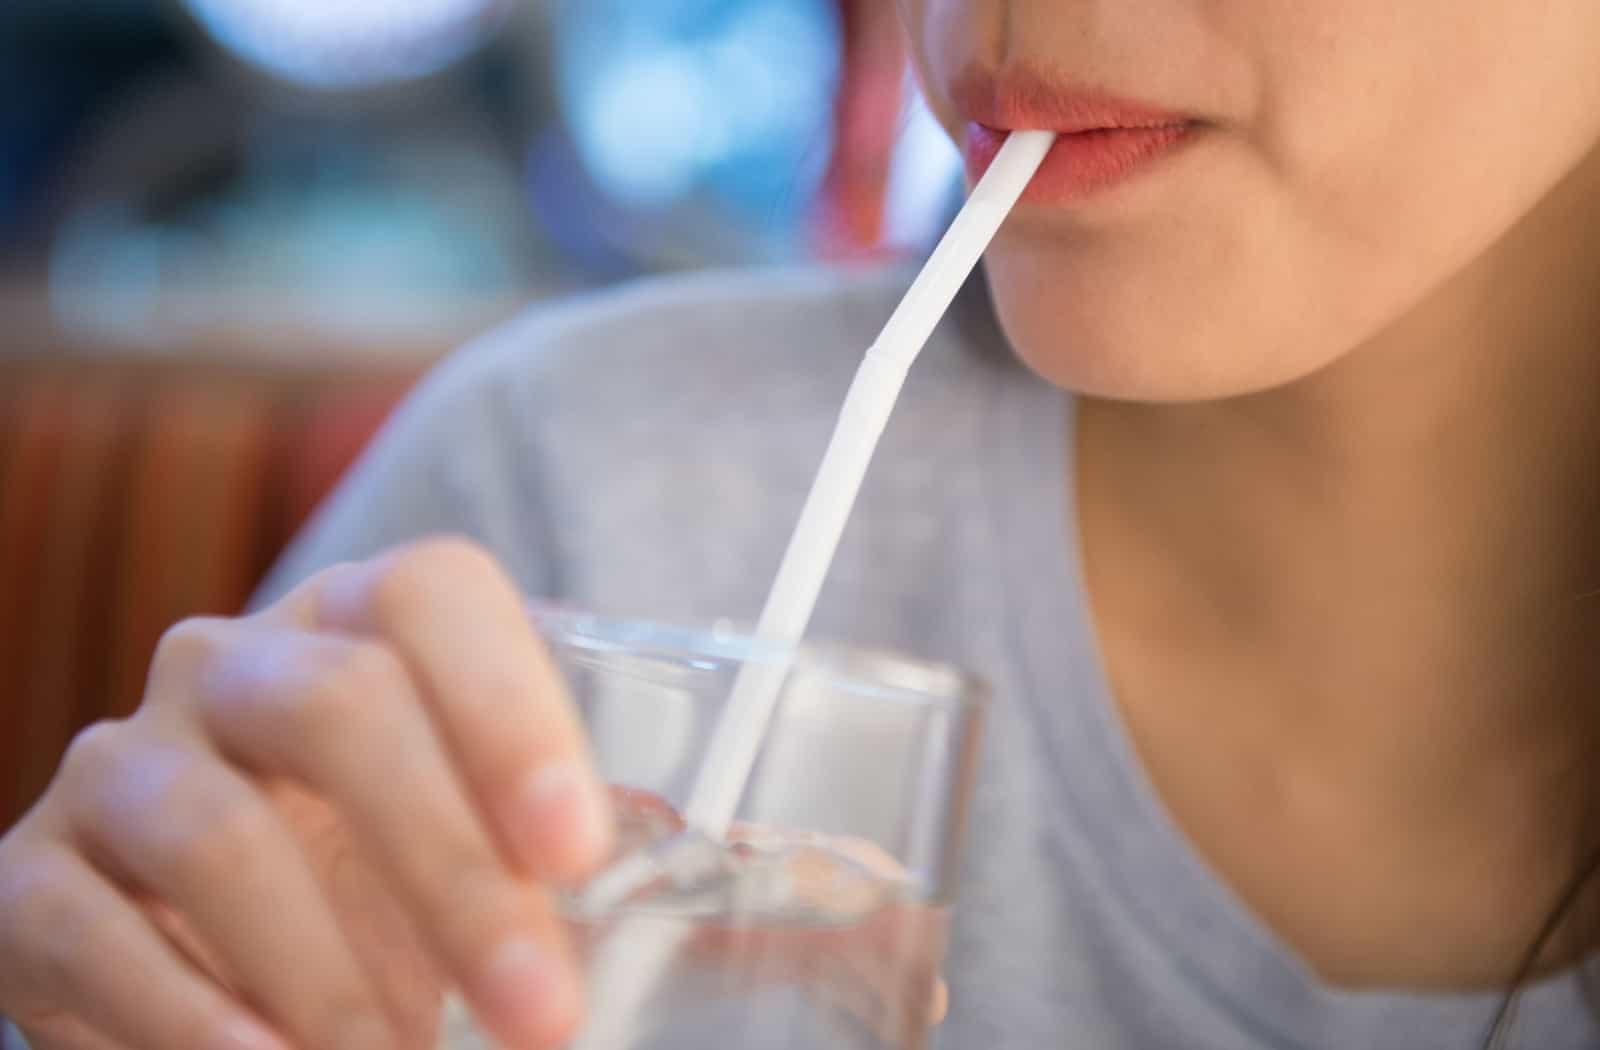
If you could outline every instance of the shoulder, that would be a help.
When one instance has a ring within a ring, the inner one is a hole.
[[[762,385],[805,374],[851,367],[894,305],[907,280],[896,270],[847,271],[822,267],[711,272],[654,278],[552,304],[540,304],[452,355],[434,382],[459,396],[473,391],[530,397],[549,404],[580,396],[592,409],[623,399],[661,401],[699,391],[709,396],[731,394],[730,383],[762,381]]]
[[[459,352],[432,383],[442,396],[429,397],[427,431],[456,433],[458,470],[499,480],[472,485],[471,499],[496,506],[494,519],[538,520],[541,546],[562,596],[606,608],[688,614],[757,608],[761,581],[770,579],[860,360],[903,294],[911,276],[903,271],[806,269],[713,274],[653,280],[570,303],[540,307]],[[970,333],[955,324],[945,326],[921,358],[874,463],[875,482],[852,518],[858,539],[884,529],[900,536],[907,514],[925,522],[932,460],[952,467],[971,453],[969,417],[998,370]],[[478,431],[474,439],[459,440],[460,427]]]
[[[903,294],[911,275],[902,268],[848,269],[813,267],[715,272],[651,279],[556,304],[543,304],[458,351],[431,376],[412,411],[433,435],[475,431],[470,448],[496,443],[564,457],[605,456],[610,468],[625,467],[629,460],[706,458],[724,463],[766,449],[812,449],[812,431],[829,428],[862,356]],[[972,385],[976,372],[992,370],[997,355],[972,346],[987,334],[952,321],[943,326],[914,372],[906,401],[942,401]]]
[[[423,381],[282,564],[265,593],[332,561],[364,556],[413,536],[440,531],[465,532],[494,549],[528,590],[624,609],[752,608],[758,581],[771,575],[859,362],[909,284],[909,274],[893,270],[792,269],[655,279],[557,304],[542,304],[453,354]],[[956,465],[975,448],[970,420],[999,371],[971,328],[945,324],[919,362],[874,463],[878,481],[854,517],[856,534],[871,534],[875,521],[899,521],[927,501],[933,461]]]
[[[503,558],[525,588],[547,594],[588,592],[622,609],[667,607],[653,593],[725,595],[711,584],[721,578],[744,584],[765,572],[792,524],[856,367],[906,287],[910,275],[893,270],[790,269],[654,279],[560,303],[541,304],[451,355],[424,380],[281,563],[263,596],[333,561],[364,557],[416,535],[450,530],[477,537]],[[896,462],[926,457],[959,440],[962,410],[984,387],[985,357],[957,325],[948,325],[924,355],[878,458],[880,476],[924,476],[926,470],[896,470]]]
[[[657,506],[682,499],[696,477],[708,488],[724,482],[754,494],[765,474],[788,483],[785,464],[799,455],[811,465],[863,353],[893,307],[906,283],[895,271],[845,271],[819,268],[711,273],[653,279],[555,304],[542,304],[453,354],[423,384],[398,425],[450,460],[498,461],[496,476],[537,482],[545,502],[603,502],[613,511],[634,501]]]

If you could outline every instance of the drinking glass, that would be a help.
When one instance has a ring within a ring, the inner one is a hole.
[[[649,873],[622,899],[597,910],[583,887],[558,902],[588,977],[588,1020],[571,1050],[912,1050],[922,1046],[942,1009],[940,975],[987,693],[979,679],[952,667],[864,649],[807,645],[792,649],[763,642],[727,624],[676,626],[540,606],[531,614],[581,713],[601,776],[611,785],[619,819],[618,857]],[[685,827],[680,815],[739,671],[761,661],[785,668],[774,715],[729,834],[717,842]],[[459,1008],[447,1018],[445,1047],[454,1050],[488,1047]]]

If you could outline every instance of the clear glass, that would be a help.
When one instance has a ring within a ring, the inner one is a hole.
[[[614,787],[622,830],[617,858],[652,864],[650,883],[615,909],[594,911],[580,889],[562,902],[567,924],[589,972],[589,1022],[571,1050],[882,1050],[922,1047],[940,1007],[937,993],[987,692],[980,680],[953,668],[879,652],[807,646],[791,652],[755,641],[729,625],[679,627],[537,607],[533,615],[581,710],[601,773]],[[685,829],[679,816],[740,666],[755,661],[782,661],[790,665],[764,749],[752,773],[728,842],[710,842]],[[481,1046],[457,1017],[445,1043],[452,1050]]]

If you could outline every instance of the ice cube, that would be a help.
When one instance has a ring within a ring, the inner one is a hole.
[[[617,822],[617,849],[614,862],[584,888],[568,898],[568,910],[575,916],[593,920],[610,917],[620,908],[646,906],[654,910],[665,906],[680,911],[693,902],[705,906],[704,898],[732,876],[733,861],[723,846],[688,828],[671,803],[652,792],[614,785],[610,794]]]
[[[899,888],[899,883],[888,879],[819,836],[787,836],[767,831],[750,833],[729,847],[737,862],[734,899],[729,903],[735,913],[783,923],[844,923],[858,921],[886,904]]]
[[[619,909],[637,909],[735,923],[846,923],[859,920],[888,903],[905,888],[905,880],[893,858],[871,843],[744,825],[735,828],[727,843],[719,843],[686,826],[674,808],[661,797],[637,789],[613,788],[619,828],[619,860],[567,901],[571,915],[593,921],[614,916]]]
[[[661,840],[685,831],[685,821],[669,801],[651,792],[614,784],[610,789],[611,802],[616,816],[617,836],[616,856],[620,858],[633,854]]]

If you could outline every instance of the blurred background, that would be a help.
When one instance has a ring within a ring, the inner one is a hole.
[[[959,161],[910,85],[893,5],[880,0],[6,0],[0,3],[0,828],[35,795],[77,726],[136,704],[151,651],[164,628],[188,614],[237,612],[271,561],[423,370],[454,347],[534,302],[648,274],[720,266],[881,261],[924,252],[959,194]]]

